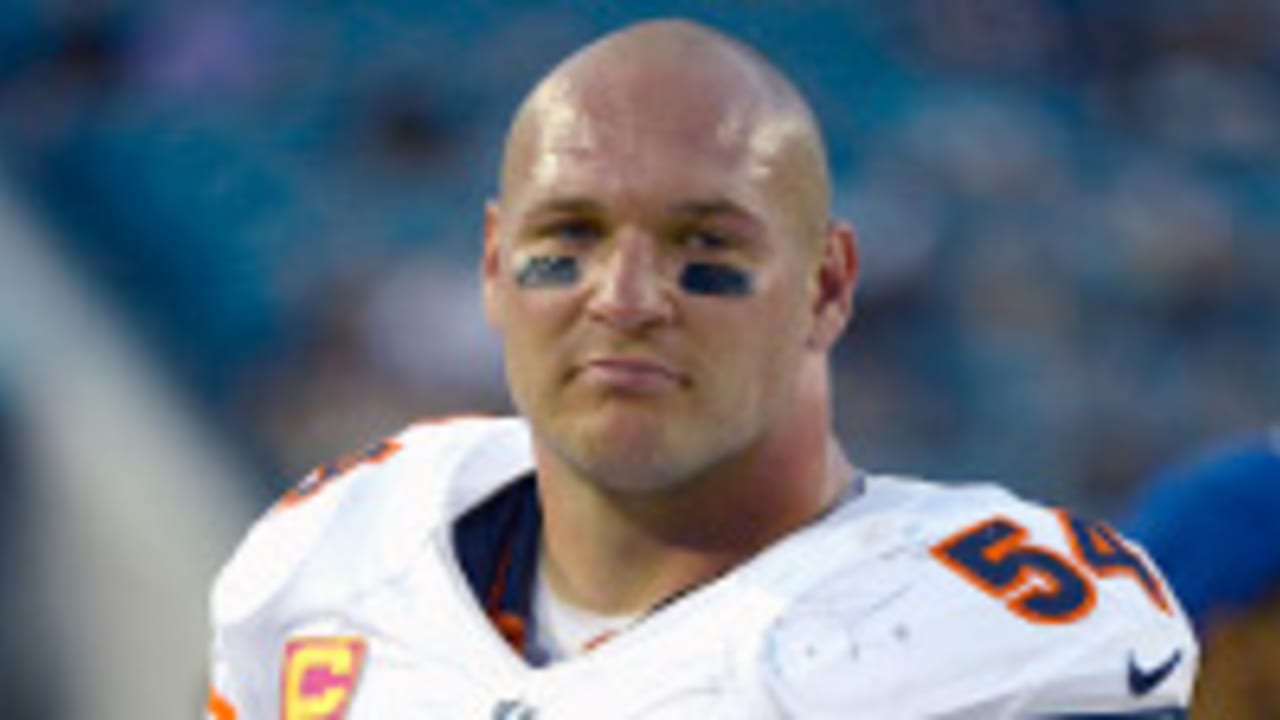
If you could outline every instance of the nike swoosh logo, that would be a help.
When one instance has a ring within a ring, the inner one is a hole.
[[[1150,669],[1140,667],[1132,653],[1130,653],[1128,668],[1128,688],[1134,697],[1141,697],[1151,692],[1172,674],[1182,660],[1182,651],[1180,648],[1160,664]]]

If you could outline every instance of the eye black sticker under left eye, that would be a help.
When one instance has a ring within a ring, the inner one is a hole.
[[[739,297],[749,295],[753,290],[752,275],[747,271],[724,264],[714,263],[689,263],[682,271],[679,280],[682,289],[692,294],[731,297]]]
[[[573,285],[579,280],[580,272],[577,259],[569,256],[536,256],[527,259],[517,271],[515,278],[518,285],[523,288],[543,288],[566,287]]]

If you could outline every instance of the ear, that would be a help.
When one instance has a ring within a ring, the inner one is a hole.
[[[855,230],[848,222],[834,220],[828,223],[822,260],[817,270],[813,325],[806,344],[813,350],[828,351],[841,336],[853,315],[853,295],[857,280],[859,265]]]
[[[486,204],[484,218],[484,228],[483,249],[480,264],[480,276],[482,288],[484,311],[489,324],[496,329],[502,329],[502,305],[500,297],[502,291],[503,269],[500,235],[500,209],[498,203],[491,199]]]

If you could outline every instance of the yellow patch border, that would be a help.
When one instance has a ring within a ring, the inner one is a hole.
[[[281,720],[342,720],[357,689],[367,649],[366,641],[360,636],[303,636],[290,639],[285,645],[284,660],[281,671]],[[323,672],[330,683],[319,693],[304,693],[304,685],[310,672]]]

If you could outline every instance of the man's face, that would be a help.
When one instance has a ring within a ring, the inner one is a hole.
[[[561,103],[547,111],[528,141],[533,146],[508,168],[502,202],[489,208],[484,266],[486,305],[504,340],[507,376],[516,406],[531,422],[539,444],[576,472],[605,487],[635,491],[665,488],[702,474],[748,449],[785,413],[814,322],[814,282],[821,238],[801,236],[812,229],[796,217],[787,170],[734,107],[668,113],[659,108],[619,108],[588,102]]]

